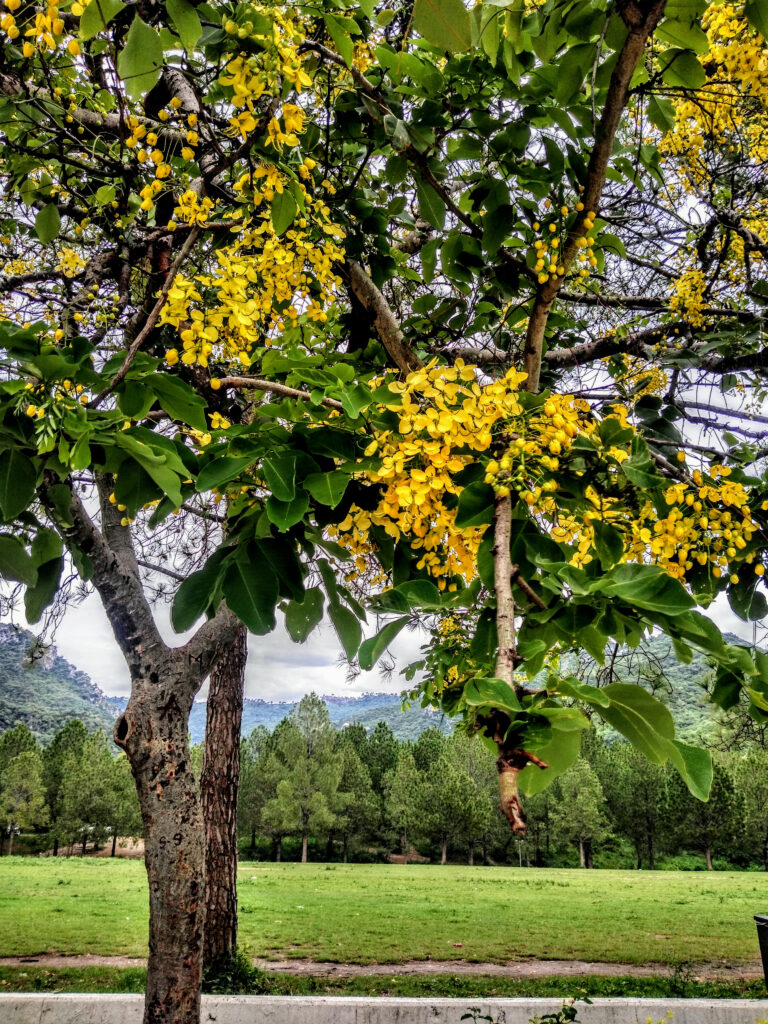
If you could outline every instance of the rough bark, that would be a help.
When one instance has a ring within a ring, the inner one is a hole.
[[[210,675],[203,767],[200,786],[205,836],[205,920],[203,961],[206,966],[228,959],[234,954],[237,943],[237,803],[240,769],[240,735],[243,705],[244,679],[247,656],[247,630],[241,625],[231,646],[223,652]]]

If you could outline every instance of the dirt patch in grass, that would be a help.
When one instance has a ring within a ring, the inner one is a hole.
[[[461,960],[427,960],[409,961],[399,964],[373,964],[334,963],[301,959],[270,960],[255,958],[254,963],[266,971],[297,976],[348,978],[377,975],[391,976],[474,975],[528,979],[552,976],[577,977],[586,975],[638,977],[667,977],[675,965],[591,962],[579,960],[545,960],[533,959],[503,963],[478,963]],[[0,967],[18,967],[29,965],[51,968],[72,967],[76,968],[99,967],[142,967],[147,963],[144,959],[120,956],[39,954],[25,957],[0,957]],[[685,964],[686,975],[693,981],[749,980],[763,977],[761,961],[733,963],[725,961]]]

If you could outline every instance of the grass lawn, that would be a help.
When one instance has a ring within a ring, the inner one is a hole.
[[[577,959],[610,962],[673,962],[758,959],[753,914],[768,911],[768,888],[763,874],[594,871],[438,866],[278,864],[242,863],[239,868],[240,938],[254,956],[302,958],[357,963],[396,963],[411,959],[487,961],[534,958]],[[25,955],[46,952],[146,955],[147,891],[142,862],[104,859],[1,858],[0,863],[0,955]]]

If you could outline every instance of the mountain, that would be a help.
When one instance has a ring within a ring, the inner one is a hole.
[[[56,731],[71,718],[80,718],[89,729],[101,728],[110,733],[115,719],[126,705],[126,698],[109,697],[86,675],[56,653],[55,648],[41,648],[31,633],[0,623],[0,732],[24,721],[43,743],[48,743]],[[623,650],[616,659],[617,676],[632,682],[639,680],[669,706],[677,725],[679,735],[690,738],[707,732],[713,722],[713,710],[707,705],[704,684],[710,672],[704,657],[695,653],[689,665],[677,661],[671,642],[662,637],[653,637],[640,652]],[[339,727],[359,721],[371,732],[378,721],[385,721],[399,740],[413,740],[431,725],[450,732],[451,723],[438,713],[414,705],[403,713],[398,694],[370,693],[358,697],[324,696],[333,725]],[[245,699],[242,732],[246,736],[259,724],[271,729],[294,708],[294,703]],[[194,744],[202,741],[205,729],[205,702],[195,703],[190,718],[190,731]],[[587,662],[585,678],[593,682],[597,667]],[[745,644],[739,638],[727,634],[730,643]]]
[[[115,716],[101,689],[85,674],[58,655],[55,648],[42,648],[31,633],[0,622],[0,732],[24,722],[44,745],[69,719],[78,718],[92,731],[99,727],[111,733]]]

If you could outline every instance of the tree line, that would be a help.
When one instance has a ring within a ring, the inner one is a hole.
[[[715,756],[713,783],[708,803],[693,798],[675,770],[652,764],[625,742],[608,742],[593,728],[586,733],[576,764],[550,787],[525,799],[528,834],[516,839],[499,813],[496,757],[483,743],[458,731],[447,736],[435,727],[425,730],[415,742],[398,740],[387,723],[379,722],[371,732],[358,723],[335,729],[323,700],[311,693],[272,731],[260,725],[241,743],[241,783],[237,812],[242,858],[361,861],[378,859],[465,860],[469,863],[599,867],[768,867],[768,752],[756,746]],[[12,853],[16,830],[38,832],[39,846],[68,852],[111,841],[113,854],[118,836],[141,834],[141,819],[127,761],[99,731],[90,736],[82,722],[73,719],[42,750],[24,724],[0,735],[0,815],[7,853]],[[196,777],[201,777],[203,744],[191,748]]]

